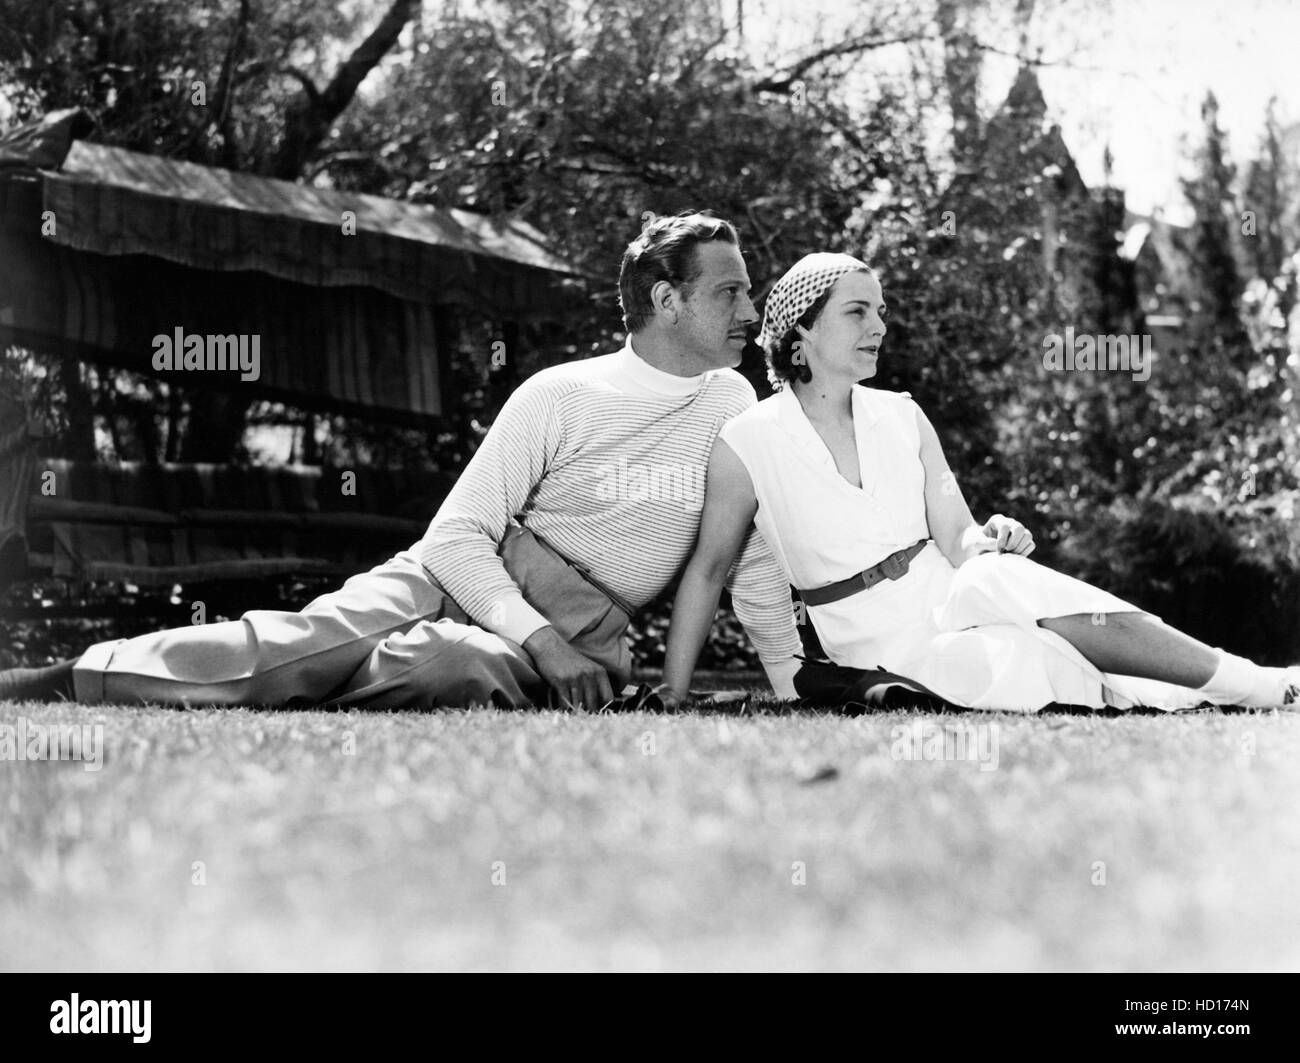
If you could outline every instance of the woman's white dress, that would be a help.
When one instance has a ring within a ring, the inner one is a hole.
[[[1118,597],[1014,554],[983,554],[955,569],[932,541],[912,560],[908,573],[832,603],[807,609],[826,655],[837,664],[872,669],[878,666],[915,679],[951,703],[971,707],[1034,711],[1052,703],[1092,706],[1186,708],[1208,700],[1197,691],[1161,682],[1099,672],[1067,640],[1036,624],[1039,619],[1084,614],[1103,624],[1106,614],[1139,610]],[[791,388],[783,389],[725,424],[719,436],[741,459],[751,476],[758,503],[755,523],[796,588],[814,589],[845,579],[929,535],[924,499],[925,471],[921,460],[918,408],[909,395],[856,385],[851,394],[862,488],[845,481]]]

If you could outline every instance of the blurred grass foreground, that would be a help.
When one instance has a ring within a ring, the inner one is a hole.
[[[758,700],[744,713],[603,716],[489,711],[365,714],[0,705],[0,720],[102,725],[103,767],[33,761],[0,764],[0,969],[13,971],[530,970],[1293,970],[1300,961],[1300,909],[1294,904],[1293,873],[1300,860],[1300,822],[1292,813],[1300,786],[1300,716],[1281,714],[1098,717],[880,714],[855,718],[784,711]]]

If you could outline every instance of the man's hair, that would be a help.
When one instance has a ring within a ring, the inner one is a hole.
[[[676,215],[656,218],[645,225],[640,235],[628,245],[622,259],[619,281],[619,294],[625,328],[632,333],[646,327],[653,313],[651,292],[655,284],[664,280],[688,294],[690,287],[703,271],[695,248],[704,243],[720,240],[739,247],[738,235],[732,224],[707,212],[684,211]]]

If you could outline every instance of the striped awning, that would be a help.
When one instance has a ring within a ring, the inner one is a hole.
[[[565,308],[558,294],[573,269],[545,247],[538,232],[520,221],[305,186],[73,140],[80,112],[64,110],[0,139],[0,342],[51,350],[167,378],[153,363],[157,336],[258,337],[261,371],[250,381],[228,371],[190,370],[171,378],[182,386],[249,391],[302,406],[389,417],[414,425],[443,412],[442,379],[452,308],[461,308],[505,332],[521,320],[554,320]]]
[[[110,255],[144,254],[204,270],[261,272],[312,286],[369,286],[410,301],[471,306],[490,317],[521,320],[554,313],[556,280],[577,272],[548,250],[537,230],[516,219],[499,219],[361,194],[326,190],[138,153],[76,140],[58,171],[43,171],[43,207],[59,219],[53,242],[77,249]]]
[[[371,286],[316,287],[250,271],[208,271],[141,254],[116,256],[72,249],[40,236],[41,196],[36,183],[0,179],[0,341],[136,371],[185,387],[250,393],[301,407],[384,418],[414,426],[442,413],[443,328],[439,320],[446,309],[427,302],[404,300]],[[157,336],[176,337],[177,328],[186,336],[209,337],[257,338],[258,362],[255,380],[234,369],[157,369],[154,364]]]

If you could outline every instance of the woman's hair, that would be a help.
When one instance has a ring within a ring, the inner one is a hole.
[[[702,271],[697,250],[701,244],[717,240],[739,246],[737,232],[730,223],[707,212],[686,212],[676,215],[657,218],[645,226],[640,236],[629,244],[622,259],[619,282],[620,303],[627,332],[636,332],[645,327],[654,312],[650,293],[656,283],[665,281],[689,294],[690,287],[699,277]]]
[[[813,328],[827,305],[834,283],[832,282],[785,333],[768,343],[765,349],[769,381],[774,389],[780,389],[793,382],[809,383],[812,378],[812,371],[805,354],[802,358],[795,358],[802,350],[804,342],[798,331],[799,326],[806,330]],[[872,272],[868,267],[853,272]]]

